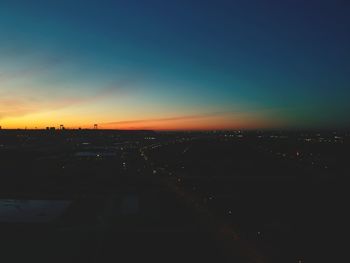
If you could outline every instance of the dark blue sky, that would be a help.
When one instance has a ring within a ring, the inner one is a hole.
[[[350,3],[344,0],[314,1],[266,1],[262,0],[230,1],[71,1],[34,1],[2,0],[0,4],[0,122],[10,126],[31,125],[43,125],[50,120],[65,121],[72,126],[79,118],[81,126],[99,121],[103,123],[121,123],[136,120],[145,120],[145,125],[158,119],[149,128],[192,128],[279,127],[283,128],[328,127],[349,127],[350,71]],[[180,119],[191,120],[191,125],[179,122],[171,123],[170,119]]]

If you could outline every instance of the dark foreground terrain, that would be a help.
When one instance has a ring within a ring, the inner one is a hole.
[[[162,133],[141,131],[62,130],[58,131],[26,130],[0,130],[0,224],[1,256],[5,262],[220,262],[347,262],[345,233],[349,194],[347,180],[350,168],[350,135],[345,132],[246,132]]]

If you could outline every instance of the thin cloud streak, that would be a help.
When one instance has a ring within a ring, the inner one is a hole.
[[[223,112],[216,112],[200,114],[192,115],[188,115],[172,117],[164,118],[155,118],[138,120],[122,121],[111,122],[105,123],[99,123],[102,125],[120,125],[137,124],[144,123],[161,122],[178,121],[191,120],[207,118],[221,116],[226,115],[234,113],[229,111],[225,111]]]
[[[101,125],[123,125],[134,124],[160,122],[182,121],[189,120],[204,119],[206,118],[221,117],[238,115],[245,114],[253,115],[255,114],[259,115],[272,113],[278,110],[282,110],[282,108],[266,108],[262,109],[258,108],[254,108],[250,109],[242,109],[222,111],[210,112],[200,114],[186,115],[169,117],[161,118],[152,118],[135,120],[117,121],[112,122],[98,123]]]
[[[129,120],[109,122],[99,123],[100,127],[108,129],[142,129],[165,130],[182,130],[186,129],[195,130],[223,129],[244,128],[267,128],[276,127],[276,125],[283,125],[283,120],[275,116],[275,112],[282,109],[270,108],[265,108],[263,109],[254,107],[250,109],[242,109],[221,111],[209,112],[198,114],[176,116],[159,118],[149,118],[134,120]]]

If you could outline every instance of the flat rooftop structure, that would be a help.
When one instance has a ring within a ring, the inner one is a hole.
[[[48,222],[52,221],[62,215],[69,205],[70,205],[71,201],[63,200],[27,200],[5,199],[0,199],[0,223],[8,223],[12,222],[16,223],[23,222]]]

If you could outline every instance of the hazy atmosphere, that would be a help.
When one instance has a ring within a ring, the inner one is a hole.
[[[349,54],[350,38],[350,6],[348,1],[336,0],[300,1],[262,1],[258,0],[242,1],[88,1],[38,1],[1,0],[0,6],[0,125],[4,128],[43,128],[63,124],[69,128],[91,128],[95,124],[106,129],[146,129],[165,130],[295,128],[348,128],[350,124],[348,119],[350,92],[349,86],[350,76]]]
[[[350,0],[0,0],[0,255],[3,263],[108,263],[112,262],[133,263],[327,263],[350,262],[346,230],[348,223],[350,157]]]

